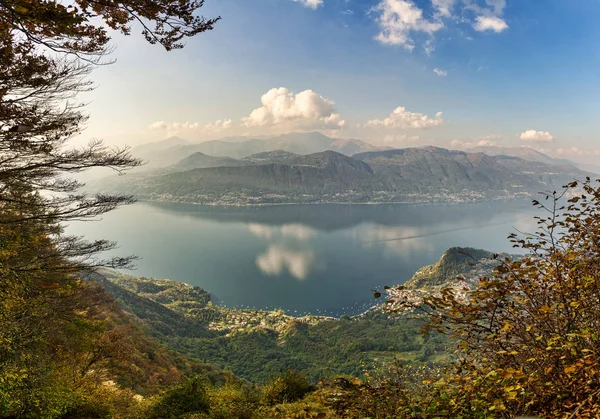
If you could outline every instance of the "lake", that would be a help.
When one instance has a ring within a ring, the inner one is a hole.
[[[494,202],[490,203],[431,205],[290,205],[259,207],[228,208],[166,203],[138,203],[107,214],[100,221],[75,223],[67,228],[67,233],[81,235],[90,239],[107,238],[119,242],[119,248],[112,253],[123,255],[135,254],[140,257],[134,275],[171,279],[202,287],[213,294],[215,300],[229,307],[281,308],[292,314],[300,315],[305,313],[335,315],[352,314],[362,311],[375,303],[370,290],[405,282],[421,267],[436,262],[448,247],[457,246],[482,248],[497,252],[514,252],[506,237],[516,229],[530,233],[535,227],[533,216],[539,213],[526,202]]]

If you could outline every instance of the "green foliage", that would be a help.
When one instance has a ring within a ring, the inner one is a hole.
[[[291,369],[271,379],[263,388],[263,394],[267,402],[267,404],[272,405],[288,402],[295,402],[303,397],[314,389],[306,374]]]
[[[150,408],[146,418],[151,419],[175,419],[180,418],[189,413],[201,413],[208,412],[210,408],[210,401],[207,390],[209,384],[205,378],[198,376],[189,379],[180,384],[173,387],[166,391],[159,401]]]
[[[230,381],[221,387],[215,387],[209,392],[210,400],[210,412],[209,417],[212,419],[252,419],[256,417],[257,412],[261,406],[261,396],[260,391],[253,387],[239,382]]]
[[[424,299],[424,303],[412,308],[422,311],[429,321],[424,330],[446,333],[456,344],[458,362],[446,368],[434,382],[433,394],[438,394],[435,402],[450,401],[443,409],[453,416],[474,417],[511,417],[515,415],[532,413],[549,418],[597,417],[600,413],[600,341],[597,335],[597,327],[600,321],[600,261],[598,244],[600,240],[600,188],[594,187],[589,177],[574,194],[577,182],[570,183],[561,194],[555,192],[546,195],[546,203],[534,201],[534,205],[547,212],[550,216],[538,217],[538,230],[521,237],[514,234],[509,237],[514,246],[529,252],[526,256],[516,259],[506,256],[501,258],[491,274],[479,278],[473,289],[461,292],[455,288],[447,288]]]
[[[263,383],[273,376],[290,368],[305,372],[313,382],[334,374],[363,375],[364,364],[369,365],[393,358],[400,353],[402,358],[420,362],[430,362],[447,357],[444,337],[435,334],[424,340],[419,333],[420,323],[411,320],[394,318],[385,313],[374,311],[356,317],[337,320],[329,318],[298,320],[278,312],[250,311],[240,311],[207,305],[206,300],[207,293],[202,293],[192,287],[172,281],[133,277],[106,271],[107,281],[100,281],[116,298],[127,311],[141,320],[149,332],[169,347],[189,356],[231,371],[240,377],[252,382]],[[260,323],[272,322],[273,326],[264,326]],[[230,324],[226,323],[228,317],[235,318]],[[256,324],[249,327],[243,324]]]

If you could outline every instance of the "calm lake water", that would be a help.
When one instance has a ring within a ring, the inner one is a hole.
[[[71,234],[83,235],[90,239],[107,238],[119,242],[118,255],[134,254],[140,256],[134,275],[167,278],[199,286],[209,291],[223,304],[230,307],[282,308],[292,315],[308,313],[337,315],[357,313],[374,304],[371,289],[406,282],[420,267],[436,262],[447,248],[454,246],[475,247],[497,252],[514,252],[506,237],[516,230],[531,232],[535,226],[533,216],[539,213],[526,202],[436,205],[293,205],[252,208],[222,208],[180,204],[138,203],[107,214],[99,221],[72,224],[66,231]]]

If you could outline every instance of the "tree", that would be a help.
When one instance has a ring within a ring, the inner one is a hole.
[[[126,35],[131,33],[131,24],[139,25],[146,40],[170,50],[181,48],[183,39],[213,28],[218,19],[208,19],[194,14],[204,5],[203,0],[77,0],[65,3],[48,0],[0,0],[0,416],[19,417],[57,417],[74,404],[82,377],[87,377],[93,366],[119,347],[118,339],[105,330],[105,324],[89,316],[88,309],[92,303],[80,278],[82,272],[100,266],[123,267],[131,263],[129,256],[102,260],[96,254],[114,247],[114,243],[104,240],[90,242],[63,234],[62,223],[95,217],[133,200],[132,196],[91,195],[81,191],[82,184],[71,178],[72,174],[94,167],[108,167],[120,172],[141,164],[126,149],[110,148],[97,139],[80,148],[69,148],[69,141],[81,132],[87,117],[82,104],[77,103],[77,94],[92,89],[88,76],[110,51],[108,29],[116,30]]]
[[[455,399],[455,414],[467,412],[476,418],[475,410],[491,416],[511,417],[515,414],[532,412],[548,418],[597,417],[600,413],[600,339],[598,334],[600,319],[600,188],[594,187],[589,177],[581,186],[581,192],[574,192],[577,182],[568,185],[562,193],[547,194],[544,200],[533,203],[549,216],[537,217],[538,228],[535,233],[509,236],[514,246],[529,252],[524,257],[501,259],[491,276],[479,278],[475,288],[461,295],[454,289],[445,289],[440,295],[427,297],[423,306],[413,308],[424,311],[428,320],[425,329],[449,334],[457,344],[458,362],[443,374],[437,386],[433,383],[431,391],[443,391],[447,401],[450,397]]]
[[[0,0],[0,210],[4,216],[0,223],[12,224],[30,221],[33,217],[55,223],[93,217],[133,201],[131,196],[88,195],[79,191],[82,185],[67,175],[94,167],[108,167],[120,171],[139,165],[140,161],[131,157],[127,149],[111,149],[96,139],[81,149],[69,149],[66,145],[68,140],[81,132],[81,125],[86,119],[82,105],[74,102],[77,93],[92,89],[86,75],[106,56],[109,38],[106,27],[130,35],[132,22],[139,24],[146,39],[151,43],[158,43],[168,50],[181,48],[183,39],[211,29],[220,18],[208,19],[193,14],[204,5],[204,0],[128,0],[124,1],[82,0],[66,5],[54,1],[36,0]],[[72,253],[82,257],[110,248],[113,244],[103,240],[91,244],[68,238],[62,245]],[[114,266],[126,264],[128,260],[116,259],[108,264]]]

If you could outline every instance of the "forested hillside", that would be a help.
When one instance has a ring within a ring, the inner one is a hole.
[[[419,332],[419,324],[407,318],[393,318],[377,309],[358,316],[339,319],[315,316],[293,317],[281,311],[240,310],[215,306],[209,302],[209,294],[197,288],[172,281],[142,278],[104,271],[102,283],[128,313],[132,314],[147,327],[147,331],[169,347],[187,355],[232,372],[249,381],[258,383],[267,381],[270,377],[290,368],[302,371],[315,381],[340,374],[346,374],[357,377],[362,376],[364,368],[371,368],[383,361],[399,357],[408,361],[431,362],[446,356],[444,341],[431,336],[424,341]]]
[[[468,153],[433,147],[422,147],[361,153],[350,157],[331,151],[302,155],[284,151],[263,152],[238,160],[195,154],[168,168],[171,173],[166,174],[162,171],[140,173],[127,177],[107,179],[95,186],[101,190],[116,192],[134,191],[143,200],[232,205],[245,205],[277,203],[324,203],[431,202],[457,202],[522,198],[533,196],[540,191],[554,190],[575,179],[585,177],[585,172],[574,167],[526,160],[517,157],[489,156],[482,153]]]

